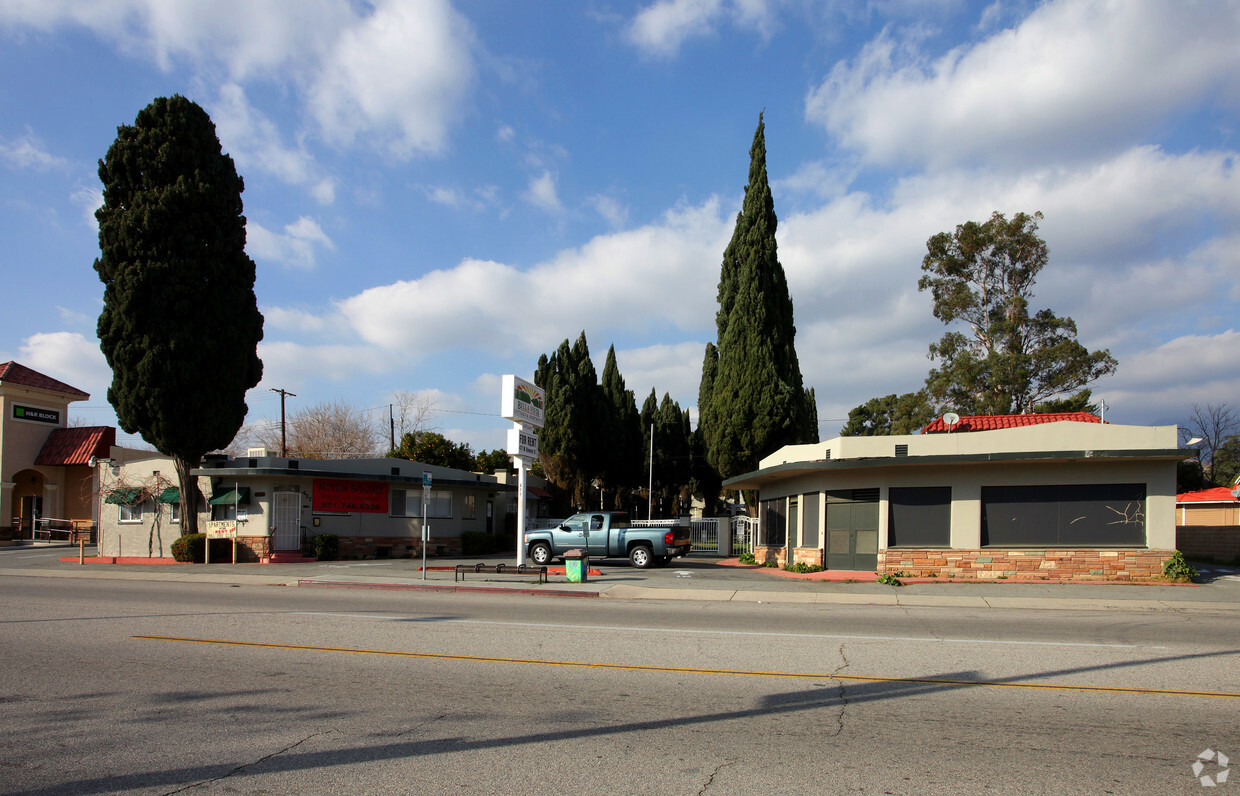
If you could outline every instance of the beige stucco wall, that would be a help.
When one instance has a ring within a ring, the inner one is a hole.
[[[984,486],[1131,483],[1147,483],[1146,528],[1147,546],[1153,549],[1175,549],[1175,463],[1163,461],[1023,462],[920,466],[910,460],[909,465],[850,469],[821,470],[790,477],[762,487],[761,500],[767,500],[802,495],[796,539],[801,540],[807,500],[818,500],[820,523],[825,515],[825,490],[880,489],[879,526],[879,549],[886,549],[888,530],[888,491],[891,487],[952,486],[951,547],[969,549],[981,546],[981,491]],[[818,543],[821,548],[824,541],[820,531]]]
[[[35,467],[34,462],[48,437],[54,429],[66,427],[68,420],[68,399],[50,392],[18,385],[5,384],[0,387],[0,527],[8,527],[20,509],[20,502],[13,500],[16,494],[29,494],[28,484],[18,485],[18,475],[27,471],[40,474],[42,483],[35,493],[43,497],[43,517],[65,517],[65,500],[64,467]],[[14,404],[56,411],[61,415],[59,425],[12,418]]]
[[[760,461],[760,469],[791,462],[891,457],[897,445],[908,445],[908,457],[1018,453],[1044,453],[1062,451],[1166,450],[1178,448],[1178,426],[1139,426],[1076,422],[1054,422],[1016,428],[942,434],[840,437],[814,444],[786,446]]]

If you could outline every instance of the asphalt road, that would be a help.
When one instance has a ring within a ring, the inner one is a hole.
[[[1191,765],[1207,749],[1240,758],[1240,619],[1207,613],[973,610],[959,608],[593,600],[517,595],[472,595],[5,576],[0,581],[0,648],[3,793],[487,794],[1066,793],[1200,793]],[[1204,776],[1220,775],[1216,757],[1201,768]]]

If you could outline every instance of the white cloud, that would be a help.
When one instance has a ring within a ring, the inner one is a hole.
[[[335,344],[327,345],[308,345],[287,341],[264,341],[258,345],[258,354],[264,365],[263,379],[258,388],[279,387],[296,391],[311,383],[347,381],[361,376],[388,373],[393,369],[393,356],[372,346]]]
[[[334,0],[101,0],[87,3],[70,0],[21,0],[0,4],[0,23],[46,30],[80,25],[134,57],[149,59],[166,71],[183,64],[208,84],[240,87],[263,80],[297,93],[324,137],[341,145],[363,144],[403,158],[420,153],[437,153],[446,146],[448,129],[458,120],[475,76],[474,35],[467,21],[445,0],[378,0],[368,3]],[[297,173],[306,166],[299,151],[278,145],[279,138],[259,124],[253,129],[260,158],[264,151],[277,155],[273,168],[298,184],[313,184],[317,200],[330,200],[327,182],[308,180]]]
[[[1105,399],[1108,405],[1107,421],[1121,423],[1146,422],[1179,423],[1187,419],[1193,404],[1233,402],[1240,391],[1240,332],[1229,330],[1215,335],[1184,335],[1150,349],[1136,352],[1121,360],[1119,371],[1096,384],[1094,394]]]
[[[428,199],[434,203],[455,209],[480,212],[497,203],[499,191],[498,186],[489,185],[482,188],[475,189],[472,193],[454,187],[436,186],[429,186],[424,189]]]
[[[103,192],[98,186],[80,186],[74,190],[69,199],[81,208],[83,221],[94,230],[98,231],[98,222],[94,214],[103,204]]]
[[[901,40],[889,29],[868,44],[852,62],[840,62],[807,98],[806,117],[825,126],[839,141],[875,163],[950,164],[984,162],[1001,164],[1026,163],[1049,154],[1079,156],[1140,144],[1145,134],[1186,107],[1228,92],[1234,97],[1240,82],[1240,0],[1170,5],[1156,0],[1057,0],[1040,5],[1016,27],[999,31],[975,44],[963,45],[931,61],[920,53],[915,42]]]
[[[739,29],[756,32],[765,40],[770,38],[776,26],[776,15],[772,3],[767,0],[660,0],[640,10],[627,26],[625,33],[629,41],[649,56],[673,57],[688,39],[713,35],[721,23],[729,23]]]
[[[638,410],[654,388],[656,397],[660,402],[665,394],[670,394],[685,409],[696,406],[705,346],[705,340],[668,344],[659,344],[640,348],[616,350],[617,366],[624,378],[626,389],[634,391]],[[595,355],[596,367],[601,375],[604,360]]]
[[[26,134],[18,138],[11,140],[0,138],[0,160],[15,168],[43,171],[68,169],[69,164],[66,159],[47,152],[43,144],[31,131],[27,130]]]
[[[273,261],[286,266],[309,268],[315,264],[316,246],[334,251],[335,245],[322,229],[316,220],[303,216],[285,226],[282,234],[274,233],[252,220],[247,220],[247,252],[257,260]]]
[[[319,69],[308,97],[311,111],[329,140],[348,145],[360,137],[403,158],[415,153],[437,153],[445,147],[449,125],[459,117],[463,100],[474,80],[475,68],[471,52],[473,33],[467,21],[444,0],[379,0],[369,15],[344,29]]]
[[[210,109],[212,119],[215,123],[223,146],[234,158],[241,173],[256,169],[272,174],[286,183],[306,187],[319,204],[331,204],[335,197],[335,180],[324,175],[304,146],[289,148],[282,143],[280,132],[274,123],[251,105],[243,87],[234,83],[228,83],[220,87],[218,100]]]
[[[319,333],[329,328],[327,318],[307,311],[276,307],[262,307],[261,311],[264,317],[264,328],[269,338],[271,330],[286,330],[302,333]]]
[[[34,370],[44,373],[90,393],[97,398],[104,398],[107,386],[111,383],[111,372],[96,339],[89,339],[76,332],[52,332],[34,334],[24,339],[20,349],[21,362]]]
[[[628,209],[617,200],[609,196],[599,194],[590,197],[590,202],[598,213],[607,221],[612,228],[617,229],[624,227],[628,219]]]
[[[715,286],[719,259],[730,233],[731,219],[724,217],[717,199],[699,206],[678,208],[668,212],[658,224],[596,237],[580,248],[567,250],[526,272],[495,261],[466,260],[451,269],[434,271],[414,280],[374,287],[339,303],[340,312],[364,340],[390,350],[426,355],[464,345],[483,345],[495,353],[543,351],[588,328],[591,339],[606,339],[616,334],[651,335],[674,329],[713,328]]]
[[[723,11],[723,0],[660,0],[642,9],[631,22],[627,32],[630,41],[649,54],[664,56],[673,56],[688,37],[710,34]]]
[[[530,203],[551,214],[559,214],[564,210],[557,193],[555,177],[548,171],[543,171],[541,175],[530,178],[527,190],[523,196]]]

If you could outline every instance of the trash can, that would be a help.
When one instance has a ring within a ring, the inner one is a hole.
[[[587,581],[588,557],[583,549],[573,549],[565,552],[563,556],[565,562],[567,579],[571,583],[583,583]]]

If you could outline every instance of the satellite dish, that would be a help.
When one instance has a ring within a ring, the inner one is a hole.
[[[96,457],[92,455],[88,460],[88,466],[92,468],[96,467],[97,461]]]
[[[1240,499],[1240,485],[1231,490],[1231,495],[1235,498]]]
[[[943,423],[947,426],[949,434],[953,427],[959,423],[960,419],[959,415],[955,413],[947,413],[942,416]]]

